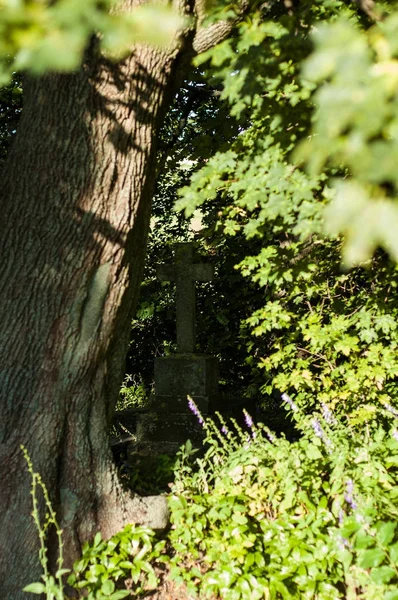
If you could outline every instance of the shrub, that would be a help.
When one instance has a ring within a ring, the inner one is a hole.
[[[190,592],[205,597],[221,596],[224,600],[298,598],[323,600],[359,598],[393,600],[398,598],[398,536],[397,527],[398,434],[395,429],[378,426],[356,429],[341,422],[324,404],[322,413],[304,416],[286,394],[300,437],[290,444],[283,436],[276,437],[263,425],[255,426],[247,414],[248,433],[235,426],[234,431],[221,419],[219,428],[210,420],[205,421],[208,449],[204,456],[191,463],[182,457],[170,501],[172,516],[171,543],[176,553],[172,561],[172,575],[178,581],[185,581]]]
[[[191,399],[189,404],[206,431],[207,450],[196,457],[190,441],[181,449],[176,463],[175,480],[170,498],[171,520],[172,526],[165,540],[158,542],[152,530],[130,525],[106,542],[97,534],[93,543],[84,545],[82,557],[75,564],[67,582],[92,600],[117,599],[132,595],[136,597],[159,584],[155,569],[159,562],[167,562],[170,575],[178,583],[184,583],[192,596],[226,600],[273,600],[288,599],[321,600],[398,600],[398,410],[390,404],[379,410],[379,418],[366,425],[356,426],[336,415],[323,403],[320,412],[306,416],[286,394],[282,396],[296,424],[297,436],[293,442],[274,434],[264,424],[257,424],[245,413],[247,430],[243,431],[235,422],[226,423],[220,415],[218,427],[211,419],[204,419]],[[29,462],[34,486],[32,495],[41,544],[40,559],[44,568],[43,581],[24,588],[32,593],[46,593],[48,600],[63,600],[62,539],[44,486]],[[61,554],[55,579],[47,572],[45,534],[50,523],[58,530]],[[42,488],[49,512],[44,525],[40,524],[35,496],[37,484]]]
[[[128,525],[120,532],[107,541],[101,539],[101,535],[98,532],[92,544],[84,543],[81,559],[75,562],[72,573],[68,579],[68,583],[74,587],[85,591],[85,596],[90,600],[117,600],[140,593],[145,589],[154,589],[158,583],[158,579],[150,562],[159,558],[164,542],[155,543],[153,531],[145,527],[136,527],[132,525]],[[117,581],[122,582],[127,579],[131,581],[132,585],[130,590],[122,589],[116,590]]]

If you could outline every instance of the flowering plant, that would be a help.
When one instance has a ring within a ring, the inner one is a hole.
[[[218,596],[230,600],[296,598],[327,600],[339,599],[398,600],[398,503],[398,443],[395,425],[356,430],[334,415],[326,404],[318,414],[304,415],[289,395],[282,396],[296,423],[297,439],[292,442],[274,435],[263,424],[255,424],[249,414],[244,415],[248,431],[244,431],[235,423],[227,423],[220,417],[219,427],[212,420],[203,418],[191,400],[190,405],[206,432],[208,448],[204,456],[193,461],[181,460],[170,502],[173,526],[169,538],[176,552],[172,572],[175,579],[186,582],[191,592],[206,597]]]

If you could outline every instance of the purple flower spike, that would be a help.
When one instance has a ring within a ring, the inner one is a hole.
[[[337,504],[338,514],[338,521],[340,526],[342,526],[344,521],[345,516],[346,516],[344,511],[340,504],[339,500]]]
[[[324,437],[324,433],[320,424],[318,420],[314,418],[312,421],[312,424],[315,434],[322,439]]]
[[[298,407],[286,393],[283,393],[281,397],[282,397],[282,400],[288,404],[293,411],[293,412],[297,412],[298,411]]]
[[[348,479],[346,483],[346,492],[344,496],[344,498],[347,503],[351,508],[354,512],[356,510],[357,506],[357,505],[354,499],[353,493],[354,485],[352,479]]]
[[[322,411],[322,415],[326,423],[330,425],[336,424],[336,420],[332,412],[329,407],[325,404],[321,402]]]
[[[256,434],[255,427],[253,420],[249,413],[245,410],[243,410],[245,421],[245,422],[247,426],[251,431],[251,436],[253,439],[256,438]]]
[[[274,438],[269,431],[265,430],[265,434],[269,441],[272,443],[276,440]]]
[[[251,429],[253,428],[254,424],[252,417],[250,416],[248,412],[244,411],[245,422],[248,428]]]
[[[221,429],[221,433],[224,435],[227,435],[228,431],[227,427],[224,424]]]
[[[324,443],[328,448],[332,444],[322,428],[320,423],[318,419],[314,418],[313,418],[311,422],[313,428],[315,433]]]
[[[188,404],[189,408],[193,414],[197,417],[199,424],[202,425],[204,424],[204,420],[198,408],[193,400],[189,395],[188,397]]]
[[[351,549],[351,545],[349,541],[345,538],[341,536],[339,538],[339,546],[341,550],[347,549],[345,548]]]

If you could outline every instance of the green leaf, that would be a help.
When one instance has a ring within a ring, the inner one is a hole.
[[[373,567],[378,567],[385,558],[385,554],[382,549],[377,548],[366,550],[362,553],[359,563],[361,567],[366,569]]]
[[[368,548],[370,546],[374,546],[375,541],[374,537],[373,537],[369,535],[362,529],[360,530],[359,530],[355,538],[355,547],[357,550],[362,549]]]
[[[105,568],[104,564],[95,564],[90,566],[90,572],[95,575],[96,578],[98,578],[107,571],[106,566]]]
[[[396,565],[398,565],[398,543],[393,544],[395,545],[390,546],[389,550],[391,561]]]
[[[121,590],[113,593],[109,598],[109,600],[120,600],[127,597],[131,595],[131,592],[128,590]]]
[[[309,444],[306,450],[307,455],[310,459],[314,461],[322,459],[323,456],[319,449],[313,444]]]
[[[393,539],[397,524],[393,522],[386,522],[377,526],[377,533],[376,535],[377,539],[382,546],[388,546]]]
[[[242,514],[235,512],[234,512],[232,516],[232,521],[236,523],[241,525],[245,525],[248,522],[247,517],[246,517]]]
[[[46,587],[43,583],[37,582],[38,583],[33,583],[28,585],[23,588],[23,591],[35,594],[41,594],[46,592]]]
[[[391,567],[387,566],[380,566],[382,567],[373,568],[370,574],[373,581],[378,584],[381,585],[385,584],[391,581],[391,579],[395,578],[397,574],[395,570]]]
[[[115,588],[115,583],[111,580],[108,580],[104,581],[101,587],[101,591],[105,596],[109,596],[114,592]]]
[[[127,570],[132,568],[133,567],[133,563],[131,561],[125,560],[126,561],[122,561],[119,563],[119,567]]]

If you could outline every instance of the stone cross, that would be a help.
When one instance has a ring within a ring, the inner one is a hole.
[[[195,281],[209,281],[213,279],[213,268],[210,264],[198,263],[193,263],[193,254],[194,244],[189,242],[176,244],[175,255],[175,263],[172,265],[162,265],[157,268],[157,276],[162,281],[176,281],[176,308],[177,330],[177,353],[194,353],[195,347],[195,311],[196,307],[195,294]]]

